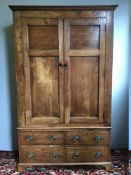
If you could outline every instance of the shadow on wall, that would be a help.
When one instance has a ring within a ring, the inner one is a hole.
[[[9,81],[8,79],[9,85],[9,91],[10,99],[9,97],[10,103],[9,101],[10,106],[11,122],[11,130],[10,132],[12,144],[12,150],[17,150],[18,148],[17,130],[17,109],[16,92],[16,82],[15,65],[15,54],[14,43],[13,30],[13,26],[9,26],[4,29],[4,31],[6,44],[7,60],[6,59],[8,72]]]

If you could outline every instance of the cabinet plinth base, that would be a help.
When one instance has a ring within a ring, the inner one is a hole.
[[[18,170],[19,172],[23,172],[27,170],[31,170],[33,167],[38,166],[48,166],[46,165],[51,166],[72,166],[76,165],[77,166],[81,165],[85,166],[83,165],[92,166],[100,166],[101,169],[106,169],[104,170],[110,171],[112,170],[112,166],[111,162],[93,162],[87,163],[83,162],[85,163],[19,163],[18,166]]]

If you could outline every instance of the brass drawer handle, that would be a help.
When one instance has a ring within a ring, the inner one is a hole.
[[[53,159],[57,157],[57,154],[55,153],[51,153],[51,158]]]
[[[49,135],[49,139],[51,142],[55,142],[56,140],[56,136],[51,135],[50,137]]]
[[[80,157],[80,153],[78,152],[74,152],[73,154],[73,158],[79,158]]]
[[[32,142],[34,140],[34,136],[28,135],[26,136],[25,137],[26,141],[28,142]]]
[[[96,135],[96,142],[101,142],[103,138],[103,137],[98,135],[97,137]]]
[[[80,139],[81,138],[77,135],[76,135],[72,137],[72,141],[74,142],[78,142]]]
[[[36,155],[34,153],[30,152],[29,151],[26,155],[27,158],[32,158]]]
[[[98,158],[103,156],[103,153],[99,152],[98,152],[94,155]]]

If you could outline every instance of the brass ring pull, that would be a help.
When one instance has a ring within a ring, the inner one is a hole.
[[[100,135],[96,136],[96,142],[98,142],[102,141],[103,137],[102,139],[102,136],[98,136]]]
[[[34,140],[34,136],[28,135],[26,136],[25,137],[26,141],[28,142],[32,142]]]
[[[73,142],[78,142],[80,139],[81,138],[77,135],[76,135],[72,137]]]
[[[74,152],[73,154],[73,158],[79,158],[80,157],[80,153],[78,152]]]
[[[50,137],[49,135],[49,139],[51,142],[55,142],[56,140],[56,136],[52,135]]]
[[[98,157],[98,158],[103,156],[103,153],[99,152],[97,152],[95,156]]]
[[[26,154],[27,158],[33,158],[35,156],[34,153],[30,152],[29,152]]]
[[[57,154],[55,153],[51,153],[51,158],[53,159],[57,157]]]

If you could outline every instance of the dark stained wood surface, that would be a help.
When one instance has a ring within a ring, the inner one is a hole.
[[[27,11],[32,10],[64,10],[62,11],[69,10],[115,10],[115,8],[119,5],[109,5],[105,6],[107,5],[93,6],[29,6],[25,5],[27,6],[18,5],[20,6],[16,5],[10,5],[9,7],[13,10],[29,10]]]

